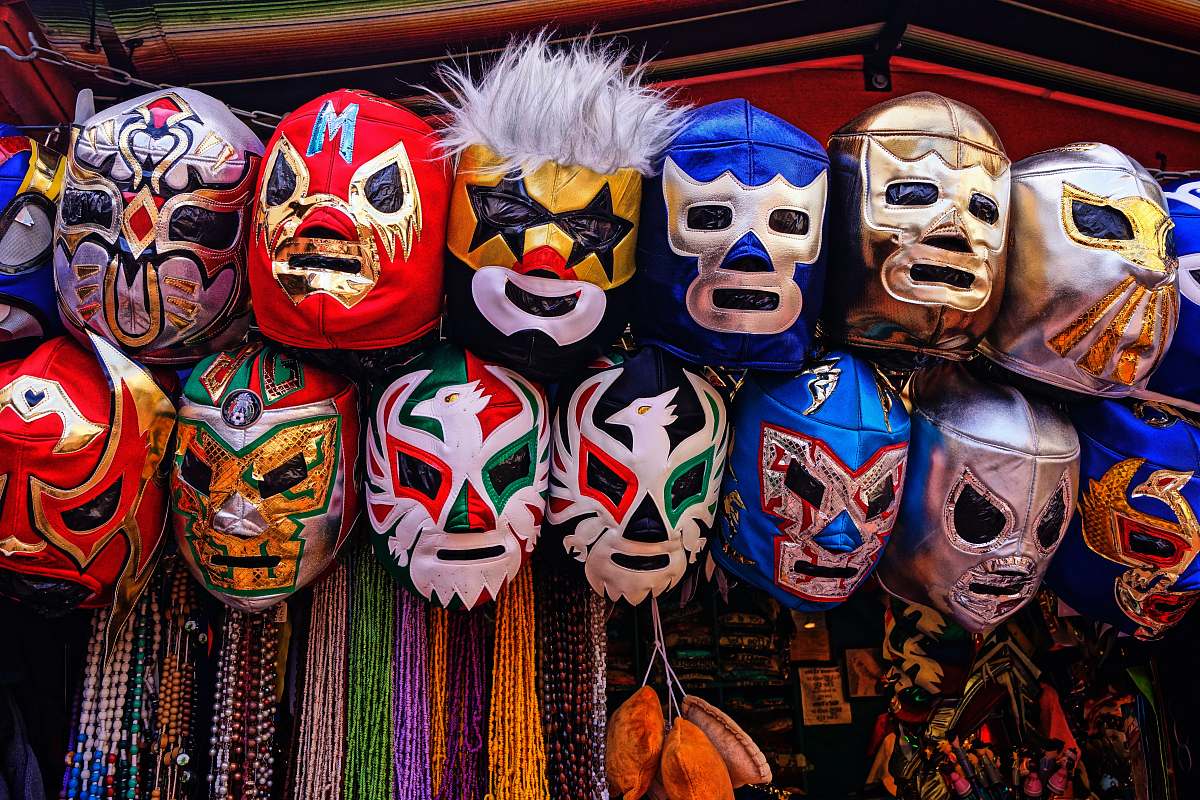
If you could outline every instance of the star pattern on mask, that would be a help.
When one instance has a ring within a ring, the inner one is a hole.
[[[610,186],[605,183],[583,209],[556,213],[548,209],[530,196],[522,178],[508,175],[495,186],[468,185],[467,191],[477,222],[468,250],[473,251],[495,237],[501,236],[511,252],[519,259],[523,256],[525,234],[527,230],[552,223],[570,237],[573,244],[565,265],[569,270],[592,254],[596,256],[610,281],[613,277],[613,249],[633,230],[634,224],[614,213]]]

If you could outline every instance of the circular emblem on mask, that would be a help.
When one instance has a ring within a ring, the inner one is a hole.
[[[234,392],[228,396],[222,405],[222,417],[227,424],[235,428],[243,429],[253,424],[260,416],[262,412],[262,402],[258,395],[250,390],[242,389]]]

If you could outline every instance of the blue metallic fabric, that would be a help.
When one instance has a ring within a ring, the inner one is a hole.
[[[1176,251],[1178,255],[1179,319],[1172,342],[1141,396],[1189,406],[1200,411],[1200,371],[1195,367],[1200,361],[1200,179],[1193,177],[1166,182],[1163,187],[1170,215],[1175,225],[1173,233]]]
[[[1111,624],[1122,631],[1144,639],[1156,638],[1178,622],[1200,595],[1200,531],[1195,512],[1200,503],[1200,429],[1163,406],[1146,402],[1106,401],[1074,407],[1070,415],[1079,435],[1081,450],[1080,500],[1065,538],[1047,573],[1046,582],[1067,604],[1085,616]]]
[[[37,163],[38,147],[14,126],[0,123],[0,154],[0,357],[14,357],[21,354],[12,349],[19,345],[32,345],[63,332],[58,315],[51,263],[52,228],[56,211],[54,201],[38,188],[28,188],[38,169],[57,168],[57,156],[44,155],[44,164]]]
[[[829,160],[821,144],[796,127],[739,99],[719,102],[697,109],[664,155],[661,175],[646,182],[642,209],[634,331],[640,342],[655,344],[693,363],[792,371],[800,368],[811,350],[813,332],[824,294],[825,260],[824,234]]]
[[[815,360],[799,375],[750,374],[736,396],[733,409],[734,442],[724,483],[718,540],[712,551],[718,563],[731,574],[763,590],[790,608],[808,611],[826,610],[844,601],[869,577],[879,560],[896,518],[906,470],[910,423],[905,407],[865,361],[838,350]]]

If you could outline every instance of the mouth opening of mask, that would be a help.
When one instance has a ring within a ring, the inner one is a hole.
[[[728,288],[721,288],[712,290],[712,302],[715,307],[731,310],[772,311],[776,310],[779,306],[780,299],[778,294],[774,292],[754,289],[740,288],[736,289]]]
[[[272,569],[278,566],[282,560],[279,556],[263,555],[237,556],[219,554],[212,557],[211,561],[216,566],[240,568],[244,569],[259,568]]]
[[[471,561],[495,558],[505,555],[506,551],[502,544],[477,548],[451,549],[443,548],[437,550],[436,557],[443,561]]]
[[[303,253],[288,257],[288,264],[291,269],[310,271],[317,270],[358,274],[361,270],[361,263],[359,259],[334,256],[317,253]]]
[[[578,291],[568,295],[555,297],[538,295],[524,290],[511,281],[506,281],[504,291],[506,296],[516,307],[529,314],[540,317],[547,318],[563,316],[574,310],[579,302],[582,292]]]
[[[807,576],[816,578],[847,579],[856,577],[858,573],[857,569],[850,567],[834,567],[821,565],[803,561],[796,561],[792,567],[793,572]]]
[[[1026,581],[1022,580],[1016,582],[1000,584],[995,584],[979,582],[971,582],[968,587],[971,592],[978,595],[998,597],[1015,597],[1021,595],[1025,587]]]
[[[648,571],[664,569],[670,566],[670,558],[667,554],[644,555],[634,555],[618,552],[613,552],[610,557],[613,563],[623,568],[634,571]]]
[[[910,267],[910,275],[913,282],[926,283],[941,283],[959,289],[968,289],[974,284],[975,276],[969,272],[946,265],[932,264],[917,262]]]

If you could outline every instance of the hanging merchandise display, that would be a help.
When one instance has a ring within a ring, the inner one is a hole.
[[[643,66],[624,67],[629,53],[584,39],[559,48],[544,34],[512,41],[481,77],[446,67],[440,73],[449,90],[445,143],[458,162],[450,204],[446,282],[449,336],[479,355],[539,380],[555,380],[603,353],[620,336],[629,320],[643,176],[651,173],[653,160],[678,129],[684,110],[670,108],[663,92],[642,85]]]
[[[834,351],[816,358],[807,369],[795,376],[747,376],[733,403],[734,444],[725,478],[723,503],[713,555],[722,569],[768,593],[788,607],[805,611],[825,610],[844,601],[869,578],[881,556],[896,519],[906,475],[909,418],[903,404],[871,364],[846,352]]]
[[[22,133],[18,129],[0,122],[0,354],[12,350],[12,343],[35,343],[62,333],[54,290],[51,249],[58,198],[61,191],[65,159]]]
[[[594,591],[614,600],[624,599],[635,605],[678,584],[703,549],[713,523],[730,434],[724,398],[704,379],[670,354],[650,347],[628,354],[614,354],[598,362],[572,382],[560,385],[555,420],[548,517],[554,540],[583,565],[584,575]]]
[[[973,107],[927,91],[876,104],[834,132],[828,143],[833,179],[831,210],[832,257],[836,266],[828,278],[826,318],[835,336],[854,346],[959,359],[968,358],[998,312],[1005,283],[1011,165],[994,127]]]
[[[811,349],[813,330],[822,305],[826,265],[825,231],[829,160],[820,144],[801,130],[743,100],[726,100],[695,110],[663,155],[662,176],[648,181],[643,202],[635,331],[640,342],[658,345],[693,363],[781,370],[800,368]]]
[[[1150,376],[1146,388],[1134,390],[1133,396],[1185,407],[1193,411],[1200,411],[1200,373],[1193,368],[1200,356],[1200,310],[1200,181],[1193,175],[1166,182],[1162,187],[1173,226],[1171,233],[1178,261],[1177,275],[1179,314],[1177,330],[1158,367]]]
[[[1014,388],[978,381],[963,366],[946,364],[917,373],[911,388],[913,412],[906,485],[893,538],[878,569],[879,580],[890,593],[907,602],[928,605],[973,633],[989,630],[1020,609],[1036,592],[1073,511],[1079,484],[1079,440],[1066,417],[1046,403],[1024,397]]]
[[[1061,390],[1092,396],[1123,397],[1144,387],[1170,345],[1179,313],[1173,228],[1162,191],[1144,167],[1113,147],[1094,143],[1079,143],[1029,156],[1014,165],[1012,227],[1009,258],[1009,275],[1000,314],[980,349],[987,357],[1014,373]]]
[[[278,603],[326,573],[358,517],[358,396],[354,385],[341,376],[327,373],[274,348],[252,344],[214,356],[198,365],[185,385],[171,480],[171,507],[175,536],[184,559],[195,576],[221,602],[246,611],[259,611]]]
[[[436,330],[441,310],[443,254],[449,186],[447,167],[438,147],[438,138],[427,122],[396,103],[363,91],[339,90],[314,99],[287,116],[270,140],[255,199],[249,254],[249,279],[257,324],[268,339],[306,350],[349,350],[323,362],[332,369],[345,369],[350,358],[374,369],[404,360],[425,335]]]
[[[1073,609],[1143,639],[1158,638],[1181,620],[1200,596],[1200,526],[1194,509],[1200,506],[1200,428],[1167,407],[1139,401],[1127,405],[1114,400],[1072,408],[1071,418],[1080,436],[1082,479],[1078,509],[1046,580],[1049,586]]]
[[[45,342],[23,359],[0,364],[0,461],[6,470],[0,477],[3,499],[0,547],[0,592],[56,614],[77,607],[102,607],[117,603],[114,618],[119,624],[150,577],[162,539],[166,510],[165,488],[159,471],[175,422],[175,406],[153,377],[107,341],[89,333],[90,351],[64,336]]]
[[[89,93],[80,96],[55,232],[54,275],[63,320],[75,336],[84,342],[86,330],[98,333],[146,363],[185,365],[238,342],[246,332],[248,317],[245,252],[248,212],[263,150],[262,142],[218,100],[189,89],[178,88],[148,93],[93,114]]]
[[[373,395],[368,426],[366,500],[377,555],[389,572],[428,600],[443,605],[470,608],[497,597],[503,585],[514,578],[537,543],[541,527],[549,462],[549,428],[544,390],[511,370],[485,361],[453,344],[446,342],[406,365],[390,383],[383,381]]]
[[[429,633],[428,617],[430,608],[419,596],[397,585],[395,589],[398,607],[395,629],[393,731],[393,761],[397,791],[396,800],[430,800],[433,795],[432,782],[430,668],[428,647]]]

